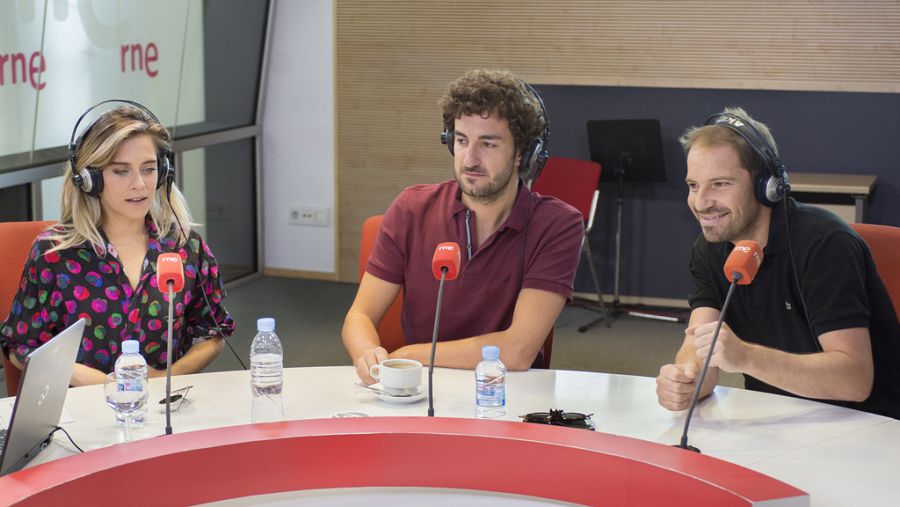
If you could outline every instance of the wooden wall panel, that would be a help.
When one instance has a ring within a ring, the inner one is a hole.
[[[336,45],[338,278],[344,281],[357,280],[358,237],[364,218],[382,212],[401,189],[413,183],[440,181],[451,176],[451,157],[439,142],[440,114],[437,102],[449,82],[469,68],[508,68],[535,84],[581,84],[606,86],[719,88],[900,93],[900,3],[892,0],[848,1],[755,1],[647,0],[573,1],[497,0],[490,2],[469,0],[437,1],[336,0]]]

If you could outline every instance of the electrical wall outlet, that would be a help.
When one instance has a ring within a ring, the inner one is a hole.
[[[308,206],[292,206],[289,210],[288,222],[293,225],[307,225],[327,227],[329,224],[330,209],[328,207]]]

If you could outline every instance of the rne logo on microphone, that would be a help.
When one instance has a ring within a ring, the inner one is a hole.
[[[168,256],[160,256],[158,260],[160,262],[176,263],[180,263],[181,260],[179,256],[179,258]]]
[[[455,250],[454,246],[450,245],[441,245],[437,247],[437,250],[441,251],[442,250],[449,251],[453,251]]]
[[[751,252],[751,248],[749,246],[743,245],[736,245],[733,249],[743,253],[749,253]]]

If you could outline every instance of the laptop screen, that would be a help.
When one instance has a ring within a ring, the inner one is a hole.
[[[18,392],[0,457],[0,476],[22,468],[49,443],[51,434],[59,424],[69,384],[85,326],[85,319],[82,318],[34,351],[26,357]]]

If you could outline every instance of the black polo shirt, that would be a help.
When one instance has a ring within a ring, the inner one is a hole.
[[[793,353],[814,353],[822,350],[817,337],[831,331],[859,327],[869,327],[874,363],[874,385],[870,397],[863,402],[831,402],[841,405],[900,419],[900,324],[886,289],[877,272],[869,248],[849,225],[832,213],[817,207],[800,204],[789,198],[788,205],[790,236],[800,285],[812,326],[807,323],[793,275],[783,205],[773,207],[768,242],[764,250],[764,260],[753,283],[736,287],[724,320],[742,340]],[[702,307],[721,308],[730,285],[723,272],[724,262],[734,246],[731,242],[709,243],[701,236],[694,242],[690,264],[693,284],[689,297],[691,309]],[[790,395],[749,375],[744,375],[747,389]]]

